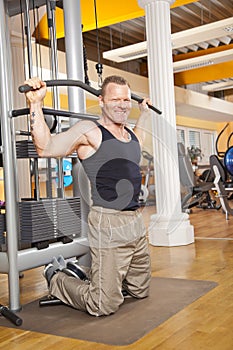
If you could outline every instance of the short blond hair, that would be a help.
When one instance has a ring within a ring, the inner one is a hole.
[[[106,94],[106,89],[108,85],[108,84],[113,83],[120,85],[127,85],[130,89],[130,86],[127,80],[124,78],[120,76],[114,75],[110,76],[109,76],[104,79],[101,90],[101,94],[104,98],[105,92]]]

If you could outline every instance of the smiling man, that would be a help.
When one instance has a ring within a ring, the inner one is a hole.
[[[24,83],[31,86],[33,90],[26,93],[30,108],[31,131],[33,140],[39,156],[44,157],[65,157],[76,151],[91,184],[92,205],[88,217],[89,230],[88,237],[92,261],[90,270],[86,276],[78,265],[74,266],[78,276],[67,274],[70,264],[54,258],[52,263],[45,267],[45,274],[51,294],[67,304],[96,316],[107,315],[116,312],[125,299],[122,291],[135,298],[143,298],[148,296],[150,281],[150,259],[145,229],[138,200],[141,187],[141,176],[139,164],[141,155],[141,146],[144,136],[143,125],[150,114],[147,104],[151,102],[146,98],[139,106],[141,113],[133,131],[129,126],[127,120],[131,110],[131,93],[129,83],[121,76],[109,76],[104,80],[99,102],[102,112],[100,119],[96,122],[85,120],[78,122],[68,130],[59,134],[51,135],[43,117],[42,106],[46,92],[46,84],[38,78],[29,79]]]

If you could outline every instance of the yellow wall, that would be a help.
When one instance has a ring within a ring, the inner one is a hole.
[[[193,118],[185,117],[177,115],[176,120],[177,125],[184,126],[188,127],[205,129],[215,131],[217,131],[219,127],[218,126],[219,123],[209,121],[199,120]]]

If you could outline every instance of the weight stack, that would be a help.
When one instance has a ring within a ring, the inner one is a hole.
[[[5,244],[5,235],[6,227],[5,214],[0,214],[0,245]]]
[[[73,198],[62,198],[42,199],[38,201],[34,200],[25,200],[19,203],[20,241],[23,243],[29,243],[36,245],[35,243],[53,241],[68,237],[69,241],[81,236],[81,212],[80,197],[75,197]]]
[[[39,158],[32,140],[23,140],[19,141],[16,141],[16,154],[17,158]]]

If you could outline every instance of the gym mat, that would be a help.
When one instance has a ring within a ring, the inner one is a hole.
[[[95,317],[83,312],[64,305],[39,307],[39,302],[38,300],[23,306],[22,311],[18,314],[23,320],[23,324],[18,329],[33,331],[48,334],[100,343],[119,346],[131,344],[141,338],[181,310],[217,286],[216,282],[209,281],[154,277],[151,282],[150,297],[139,300],[132,298],[126,298],[120,308],[115,314],[108,316]],[[0,316],[0,326],[15,328],[17,327],[4,318]]]

